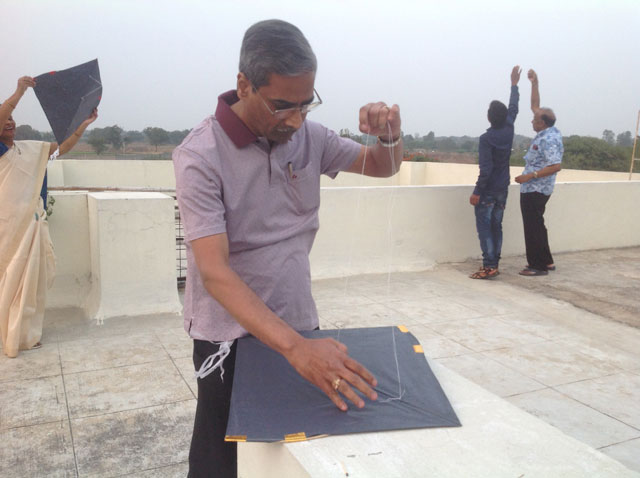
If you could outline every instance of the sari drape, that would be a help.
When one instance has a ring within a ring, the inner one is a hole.
[[[46,289],[51,285],[55,270],[55,259],[40,191],[46,170],[50,144],[36,141],[17,141],[0,159],[0,329],[3,353],[11,358],[17,356],[19,350],[29,349],[39,342],[42,334],[46,294]]]

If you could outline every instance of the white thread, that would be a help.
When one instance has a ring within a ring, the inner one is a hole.
[[[357,221],[359,214],[362,186],[364,179],[364,174],[368,149],[369,136],[367,133],[364,146],[365,148],[361,172],[360,184],[360,189],[356,197],[356,205],[354,213],[354,217],[352,221],[353,227],[349,249],[347,266],[346,270],[347,274],[345,277],[343,293],[343,299],[346,298],[350,277],[347,272],[351,270],[356,239],[355,241],[357,226]]]
[[[396,343],[395,336],[395,328],[390,326],[392,337],[394,353],[393,353],[396,364],[397,375],[398,387],[398,395],[395,397],[390,397],[384,400],[379,400],[380,403],[386,403],[391,401],[400,400],[404,397],[404,390],[402,390],[402,386],[400,374],[399,364],[398,360]],[[387,394],[388,393],[375,390],[381,393]]]
[[[387,303],[390,297],[390,289],[391,271],[393,260],[393,250],[392,219],[393,209],[395,201],[395,187],[392,186],[387,217],[387,229],[389,256],[387,278]],[[385,403],[397,400],[402,400],[404,393],[401,381],[394,328],[390,326],[393,344],[393,353],[396,364],[398,387],[398,394],[383,400],[379,400],[380,403]],[[355,233],[357,226],[356,220],[359,216],[359,212],[361,195],[361,190],[356,197],[356,205],[353,223],[354,225],[354,232],[351,237],[355,239]],[[396,175],[395,154],[395,146],[388,147],[391,166],[392,177]],[[361,172],[362,179],[361,184],[364,179],[368,147],[369,134],[365,141],[365,149]],[[351,241],[347,271],[351,269],[354,244],[355,240]],[[346,276],[343,296],[346,297],[349,280],[349,276]],[[389,137],[393,138],[390,122],[387,121],[387,128]],[[336,340],[339,340],[341,330],[339,327]],[[383,391],[375,390],[386,395],[390,395]]]
[[[213,372],[218,368],[220,368],[220,377],[223,382],[224,371],[223,363],[230,352],[230,348],[233,343],[233,339],[232,341],[216,342],[210,342],[220,346],[218,350],[215,354],[211,354],[203,363],[198,371],[195,372],[195,378],[203,379]],[[216,362],[216,357],[219,360]]]
[[[396,187],[392,187],[388,210],[388,222],[387,226],[388,244],[389,253],[387,279],[387,303],[390,298],[390,291],[391,273],[393,261],[393,242],[392,225],[393,209],[395,202],[395,197]],[[395,146],[389,147],[392,177],[396,176],[395,154],[394,150]],[[387,122],[387,126],[389,138],[393,139],[390,122]]]
[[[354,227],[348,256],[347,271],[351,270],[353,257],[353,253],[355,246],[355,237],[357,229],[357,222],[360,207],[362,186],[364,179],[369,141],[369,134],[366,134],[365,147],[361,171],[361,181],[360,190],[356,197],[356,206],[352,223]],[[395,199],[395,187],[391,187],[391,192],[387,218],[387,229],[389,254],[387,278],[387,301],[389,301],[391,272],[393,261],[393,253],[392,216]],[[395,145],[388,148],[391,167],[391,177],[395,176],[397,172],[395,162]],[[343,297],[346,297],[350,276],[346,275],[345,279],[343,293]],[[389,137],[393,138],[390,122],[386,122]]]

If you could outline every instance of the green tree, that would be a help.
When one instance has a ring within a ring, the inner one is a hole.
[[[168,133],[169,137],[169,141],[171,144],[178,145],[183,141],[185,137],[189,134],[190,130],[186,129],[184,130],[175,130]]]
[[[473,152],[478,150],[478,141],[476,141],[469,139],[465,139],[460,145],[460,150],[464,152]]]
[[[633,145],[633,139],[632,135],[630,131],[626,131],[617,135],[616,142],[617,146],[624,147],[629,147]]]
[[[430,131],[427,135],[422,138],[422,144],[423,148],[428,149],[434,149],[435,145],[435,135],[433,131]]]
[[[92,146],[97,155],[103,154],[102,153],[107,150],[107,142],[103,134],[103,129],[99,128],[96,128],[90,131],[87,142]]]
[[[169,142],[169,135],[167,131],[161,128],[155,127],[146,127],[143,131],[147,138],[149,143],[154,146],[156,151],[158,150],[158,145],[165,144]]]
[[[615,135],[613,131],[609,130],[605,129],[607,130],[604,130],[602,135],[602,139],[611,145],[615,145]]]
[[[562,163],[564,168],[573,169],[599,170],[606,171],[624,171],[628,170],[630,153],[630,149],[611,145],[602,139],[574,135],[564,138],[564,154]]]
[[[17,140],[37,140],[42,141],[42,134],[38,131],[34,129],[29,125],[21,125],[16,127],[15,138]]]
[[[104,134],[103,136],[106,142],[112,145],[114,148],[119,149],[122,147],[123,143],[122,132],[123,134],[123,129],[116,125],[104,128]]]
[[[141,142],[145,141],[146,137],[145,136],[142,132],[134,130],[129,130],[131,131],[126,131],[126,133],[124,134],[128,141],[127,140],[128,143],[137,142]]]
[[[457,150],[458,147],[456,141],[451,137],[442,137],[436,141],[435,145],[435,149],[440,151],[451,152]]]

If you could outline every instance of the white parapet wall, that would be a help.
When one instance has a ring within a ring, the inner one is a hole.
[[[57,160],[48,165],[49,187],[120,188],[138,188],[154,190],[175,190],[175,180],[172,162],[167,160],[133,160],[98,159],[94,160]],[[439,163],[431,162],[404,162],[398,174],[391,178],[371,178],[353,174],[341,174],[334,180],[323,176],[321,186],[326,187],[342,187],[407,185],[473,185],[478,178],[478,164]],[[629,176],[629,172],[586,171],[581,170],[562,170],[558,175],[558,182],[609,181],[626,181]],[[522,173],[523,167],[511,167],[511,179]],[[640,180],[640,173],[633,173],[633,179]]]
[[[432,267],[437,263],[462,261],[481,256],[475,225],[474,208],[468,203],[473,186],[405,186],[397,187],[329,188],[321,190],[320,227],[311,256],[312,274],[314,278],[336,277],[364,273],[422,270]],[[635,246],[640,245],[640,208],[632,206],[640,203],[640,182],[618,182],[559,183],[547,206],[546,219],[552,251],[557,252]],[[513,185],[510,189],[503,222],[503,256],[524,254],[523,228],[519,206],[519,186]]]
[[[49,187],[121,188],[141,188],[161,190],[175,189],[175,179],[172,161],[164,160],[108,160],[58,160],[50,163],[48,167],[48,183]]]
[[[57,256],[58,274],[48,298],[48,307],[81,307],[93,318],[178,311],[179,307],[176,289],[176,260],[173,198],[159,193],[127,193],[123,192],[87,193],[52,192],[56,202],[50,228]],[[438,263],[460,261],[480,257],[473,207],[468,202],[474,186],[446,186],[352,187],[321,188],[320,228],[311,255],[311,266],[313,279],[369,273],[380,273],[429,269]],[[640,245],[640,201],[640,182],[635,181],[559,183],[547,206],[546,218],[552,252],[560,252],[634,246]],[[504,237],[503,256],[524,254],[524,244],[519,203],[519,186],[510,186],[503,224]]]
[[[76,307],[84,309],[88,318],[102,320],[112,317],[165,313],[179,313],[181,308],[176,285],[174,198],[161,193],[121,192],[96,193],[76,192],[56,192],[51,195],[56,199],[54,213],[50,219],[51,233],[57,258],[57,275],[47,300],[47,307]]]

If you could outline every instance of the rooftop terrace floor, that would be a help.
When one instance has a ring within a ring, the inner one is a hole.
[[[443,264],[430,271],[359,276],[313,282],[322,328],[404,325],[419,339],[429,360],[460,375],[639,473],[640,467],[640,248],[556,254],[557,271],[546,277],[524,278],[516,274],[524,263],[523,257],[506,258],[501,265],[502,274],[493,281],[475,281],[465,277],[477,267],[477,263]],[[0,476],[104,476],[169,477],[186,475],[186,465],[196,399],[190,343],[179,316],[147,316],[109,319],[102,326],[86,320],[75,310],[54,310],[47,313],[41,349],[21,353],[17,359],[0,358]]]

